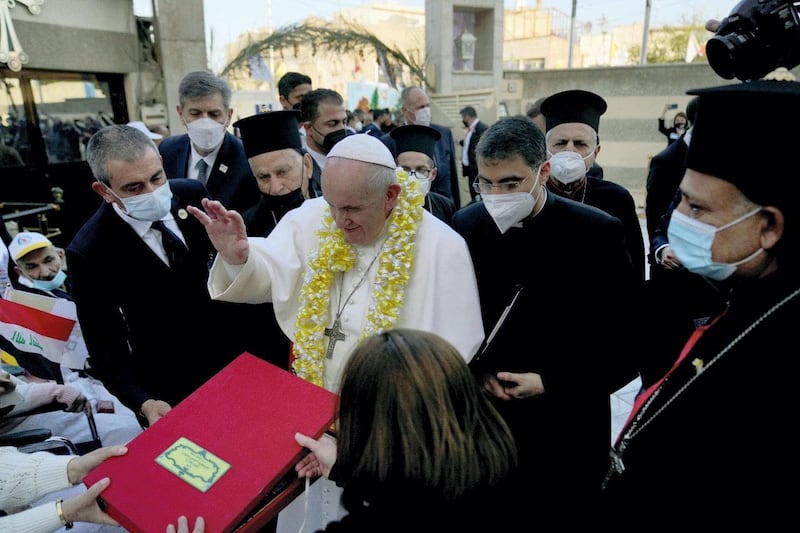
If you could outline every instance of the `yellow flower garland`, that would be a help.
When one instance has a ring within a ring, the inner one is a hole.
[[[356,254],[351,244],[347,242],[342,231],[336,226],[329,207],[325,207],[321,228],[316,232],[320,239],[318,248],[312,252],[300,297],[300,308],[295,327],[294,356],[293,369],[297,375],[317,385],[324,386],[324,363],[326,340],[324,332],[329,316],[330,291],[337,273],[349,271],[356,264]],[[380,256],[370,305],[366,317],[366,323],[358,340],[393,327],[397,322],[413,264],[416,235],[419,223],[422,218],[424,197],[416,179],[410,178],[409,173],[398,168],[396,173],[398,181],[402,188],[397,204],[391,213],[387,239]]]

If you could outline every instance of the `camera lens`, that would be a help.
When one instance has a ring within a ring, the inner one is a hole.
[[[757,56],[758,50],[756,36],[750,32],[734,32],[726,35],[718,35],[713,37],[707,42],[706,49],[709,64],[718,75],[726,79],[731,79],[735,77],[743,81],[760,77],[770,70],[764,66]]]
[[[735,61],[734,57],[736,46],[729,34],[724,36],[714,36],[707,42],[706,51],[708,61],[716,74],[726,79],[732,79],[735,74]]]

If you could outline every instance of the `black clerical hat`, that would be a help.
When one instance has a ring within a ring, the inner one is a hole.
[[[261,154],[282,149],[291,148],[302,150],[302,146],[300,138],[298,121],[301,114],[295,110],[281,110],[257,114],[237,121],[232,126],[239,129],[245,152],[248,158]]]
[[[592,127],[598,133],[600,116],[607,110],[607,102],[597,94],[583,90],[567,90],[548,96],[541,104],[540,111],[545,117],[547,131],[560,124],[567,123],[583,123]]]
[[[696,123],[692,127],[686,162],[690,169],[728,181],[733,184],[752,201],[758,204],[787,208],[796,206],[800,185],[794,176],[797,160],[791,144],[782,146],[780,142],[791,140],[782,132],[792,131],[800,121],[800,83],[796,81],[784,81],[763,79],[722,86],[689,90],[687,94],[698,95]],[[746,128],[742,123],[742,115],[745,111],[752,119]]]
[[[441,137],[440,132],[435,129],[428,126],[412,124],[414,125],[405,125],[394,128],[388,135],[395,140],[396,148],[395,153],[399,155],[400,153],[413,151],[423,153],[435,160],[435,144]]]

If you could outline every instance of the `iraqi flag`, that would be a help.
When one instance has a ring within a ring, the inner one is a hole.
[[[9,355],[14,361],[9,360],[11,364],[15,363],[33,374],[46,379],[56,379],[61,382],[60,365],[76,321],[62,317],[5,299],[0,299],[0,349],[4,352],[3,357],[7,360]]]

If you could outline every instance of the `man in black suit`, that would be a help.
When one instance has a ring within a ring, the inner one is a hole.
[[[464,138],[458,142],[462,147],[462,175],[466,179],[469,191],[472,201],[475,201],[478,193],[474,190],[473,183],[475,182],[478,172],[475,153],[475,149],[482,133],[488,128],[485,124],[481,122],[474,107],[470,106],[466,106],[459,111],[462,118],[462,122],[467,131]]]
[[[240,308],[211,301],[207,288],[208,270],[213,250],[204,227],[185,210],[188,205],[199,206],[207,193],[200,181],[185,179],[167,179],[156,147],[144,133],[126,125],[110,125],[94,134],[87,145],[87,161],[96,179],[91,187],[104,201],[67,247],[66,253],[78,317],[90,356],[91,371],[127,406],[137,414],[143,426],[152,424],[234,358],[250,347],[243,337],[248,327]]]
[[[456,163],[454,142],[451,129],[431,122],[430,100],[422,87],[411,86],[403,89],[400,97],[402,118],[405,124],[417,124],[431,127],[439,131],[441,137],[436,144],[436,166],[438,174],[432,185],[431,190],[444,195],[452,199],[457,210],[461,205]],[[389,148],[395,158],[397,157],[395,142],[387,132],[381,137],[381,141]]]
[[[226,130],[230,123],[233,112],[231,105],[231,89],[225,80],[204,70],[187,73],[179,85],[179,103],[177,107],[178,116],[187,129],[187,134],[169,136],[157,146],[163,158],[164,171],[169,179],[182,178],[196,179],[204,184],[210,196],[229,208],[242,212],[259,201],[259,193],[240,140]]]
[[[680,268],[681,264],[669,248],[666,232],[672,210],[679,203],[678,186],[683,178],[686,168],[686,156],[691,136],[691,127],[675,141],[651,158],[646,184],[645,215],[650,247],[648,254],[651,277],[661,274],[664,268],[674,270]],[[691,126],[696,118],[698,97],[694,97],[687,105],[686,110]]]
[[[609,394],[630,380],[627,339],[608,334],[628,322],[624,317],[635,309],[630,303],[634,287],[633,269],[625,244],[624,228],[618,219],[598,209],[570,201],[548,191],[547,183],[551,166],[546,157],[544,134],[526,117],[512,116],[499,119],[485,131],[477,148],[478,184],[482,200],[466,206],[454,214],[453,227],[467,242],[476,272],[484,328],[492,339],[469,363],[513,433],[519,450],[518,479],[521,493],[536,500],[547,524],[565,520],[556,503],[566,497],[583,505],[591,505],[599,492],[606,465],[610,433]],[[531,345],[531,333],[559,340],[555,351]],[[587,258],[602,257],[598,264],[587,268]]]

